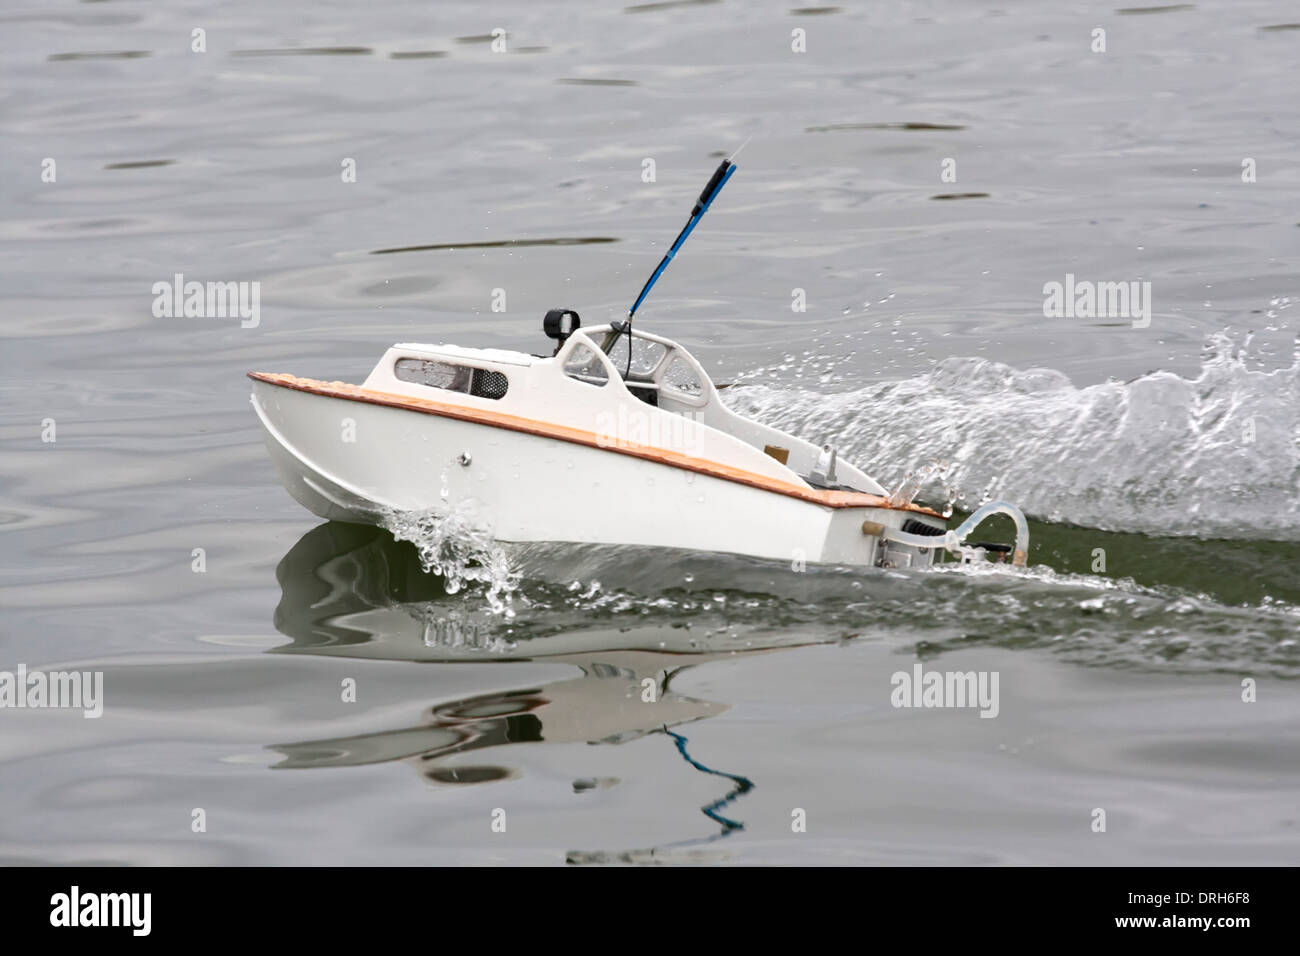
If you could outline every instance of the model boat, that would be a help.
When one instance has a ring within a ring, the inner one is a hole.
[[[832,443],[816,443],[746,418],[727,407],[703,367],[680,343],[631,327],[636,309],[736,168],[725,159],[698,200],[690,220],[635,302],[626,320],[584,328],[576,311],[556,308],[544,316],[544,332],[555,344],[551,355],[415,343],[394,344],[360,385],[252,371],[252,402],[278,475],[290,494],[319,517],[382,525],[395,513],[437,511],[469,513],[498,541],[583,543],[660,547],[730,553],[802,564],[927,567],[941,550],[971,558],[979,551],[1010,552],[1012,564],[1024,564],[1029,536],[1023,515],[1007,502],[990,502],[951,531],[942,515],[929,508],[890,496],[875,479],[839,457]],[[985,516],[1007,513],[1016,522],[1016,545],[966,546],[966,539]]]

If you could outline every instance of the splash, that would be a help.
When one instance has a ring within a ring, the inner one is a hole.
[[[896,489],[887,496],[891,506],[898,508],[910,506],[922,488],[932,481],[943,481],[947,479],[952,466],[949,462],[933,461],[914,471],[908,471]],[[955,498],[955,491],[950,497],[944,517],[951,517],[951,505]]]
[[[482,585],[487,604],[492,613],[510,619],[514,617],[513,601],[519,587],[519,575],[514,571],[505,548],[493,538],[487,523],[481,520],[471,506],[449,507],[445,505],[418,511],[388,511],[382,517],[382,525],[397,539],[415,544],[424,572],[442,576],[444,589],[452,596],[473,585]]]
[[[1228,334],[1213,336],[1198,375],[1192,379],[1159,370],[1130,381],[1075,387],[1063,373],[1048,369],[1021,370],[979,358],[949,358],[924,375],[832,395],[746,384],[726,391],[725,400],[738,412],[814,440],[834,440],[842,455],[888,485],[916,462],[950,462],[944,481],[970,508],[992,495],[1014,501],[1034,517],[1108,530],[1207,537],[1300,540],[1300,355],[1289,368],[1259,369]],[[897,486],[901,497],[916,494],[911,485],[933,476],[913,474]]]

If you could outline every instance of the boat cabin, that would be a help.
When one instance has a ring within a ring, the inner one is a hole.
[[[448,345],[401,343],[390,348],[361,387],[482,412],[476,419],[488,424],[508,416],[514,428],[523,420],[534,433],[570,440],[577,432],[612,450],[659,450],[810,488],[886,494],[882,487],[857,468],[837,459],[833,449],[800,439],[736,414],[721,402],[717,389],[699,362],[675,341],[617,323],[583,329],[575,312],[554,309],[544,321],[544,331],[558,343],[550,357],[496,349],[471,349]]]

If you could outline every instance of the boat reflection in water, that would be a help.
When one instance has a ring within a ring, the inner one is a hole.
[[[648,862],[693,843],[710,842],[744,827],[731,804],[755,786],[748,778],[709,767],[693,758],[683,726],[724,712],[728,705],[675,693],[672,680],[685,669],[710,660],[769,649],[701,640],[697,631],[683,624],[631,627],[571,605],[570,587],[542,583],[527,598],[529,620],[507,621],[485,610],[467,613],[473,597],[445,594],[440,577],[424,572],[415,548],[379,528],[330,522],[308,532],[282,560],[276,572],[283,592],[274,625],[292,641],[270,651],[432,663],[542,661],[574,665],[579,677],[433,704],[406,726],[375,733],[272,745],[284,758],[275,769],[332,768],[404,760],[435,786],[486,783],[514,776],[513,769],[486,761],[469,764],[448,758],[513,744],[620,743],[660,733],[691,769],[731,782],[724,794],[700,810],[720,828],[711,837],[654,849],[610,852],[570,851],[568,862]],[[616,779],[576,780],[575,790],[612,786]]]

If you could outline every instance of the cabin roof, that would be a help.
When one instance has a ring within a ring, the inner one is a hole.
[[[535,356],[515,351],[489,348],[469,348],[446,344],[398,343],[393,346],[394,349],[416,352],[430,353],[453,358],[472,359],[523,366],[530,366],[539,360]]]

